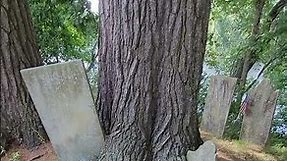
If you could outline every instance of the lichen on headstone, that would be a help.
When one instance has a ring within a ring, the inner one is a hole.
[[[22,70],[21,73],[28,89],[47,133],[58,156],[61,161],[87,161],[96,160],[97,154],[98,156],[104,141],[102,131],[99,122],[95,107],[83,64],[81,61],[72,61],[69,62],[40,67],[33,68]]]
[[[222,137],[224,132],[225,126],[227,119],[235,88],[236,82],[236,78],[227,77],[223,76],[212,76],[210,79],[210,83],[207,96],[206,99],[200,129],[213,135],[217,137]]]
[[[240,138],[245,141],[246,141],[260,145],[264,146],[267,143],[271,128],[272,124],[273,117],[275,110],[276,106],[276,102],[278,95],[278,91],[275,90],[272,86],[269,80],[265,79],[253,89],[252,88],[249,92],[249,96],[252,101],[252,104],[248,108],[250,112],[249,113],[244,115],[244,119],[243,119]]]

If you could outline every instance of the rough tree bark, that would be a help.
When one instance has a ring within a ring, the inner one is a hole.
[[[199,132],[196,114],[198,89],[201,77],[203,60],[205,49],[210,8],[210,0],[174,0],[170,1],[162,0],[151,1],[147,0],[140,1],[126,0],[100,0],[101,33],[99,55],[99,82],[98,109],[101,123],[104,130],[106,144],[100,160],[113,160],[117,161],[126,160],[166,161],[171,160],[186,160],[185,155],[189,149],[196,149],[202,142]]]
[[[45,138],[45,133],[42,125],[29,94],[20,75],[20,70],[26,68],[32,67],[40,65],[41,60],[35,40],[35,34],[32,25],[28,7],[26,2],[22,0],[1,0],[0,4],[1,10],[1,25],[0,23],[1,31],[0,41],[1,43],[0,63],[1,75],[1,125],[1,133],[8,138],[5,139],[17,141],[29,147],[35,146],[41,142],[42,137]]]

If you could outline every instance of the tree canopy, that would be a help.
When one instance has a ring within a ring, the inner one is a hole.
[[[97,40],[99,32],[98,27],[98,16],[91,12],[91,5],[89,1],[85,0],[79,0],[75,1],[67,0],[29,0],[31,8],[34,24],[38,39],[38,44],[40,48],[41,53],[45,63],[52,63],[64,61],[77,58],[89,62],[93,60],[95,49],[97,46]]]

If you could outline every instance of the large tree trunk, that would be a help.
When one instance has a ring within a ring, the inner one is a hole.
[[[101,123],[104,130],[106,145],[101,157],[102,160],[144,160],[148,161],[155,160],[184,160],[188,149],[196,149],[202,142],[199,132],[196,114],[197,106],[197,96],[201,77],[203,60],[205,49],[210,8],[210,0],[182,0],[174,1],[159,0],[155,1],[109,0],[100,0],[101,34],[99,56],[99,85],[98,108]]]
[[[6,139],[17,141],[29,147],[39,144],[45,135],[43,127],[34,106],[29,94],[20,75],[20,70],[26,68],[32,67],[40,65],[41,60],[36,43],[30,16],[27,4],[24,0],[1,0],[1,34],[0,38],[1,46],[1,53],[0,57],[1,63],[0,65],[1,71],[1,132],[8,137]]]

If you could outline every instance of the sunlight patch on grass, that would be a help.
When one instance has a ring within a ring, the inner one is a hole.
[[[259,161],[278,161],[278,156],[274,154],[265,152],[263,148],[262,147],[245,141],[239,140],[232,140],[218,139],[214,137],[213,138],[210,134],[202,133],[201,133],[204,140],[211,140],[216,144],[218,152],[220,152],[220,154],[224,154],[230,158],[232,160],[240,160]],[[283,160],[286,161],[287,161],[287,160]]]

